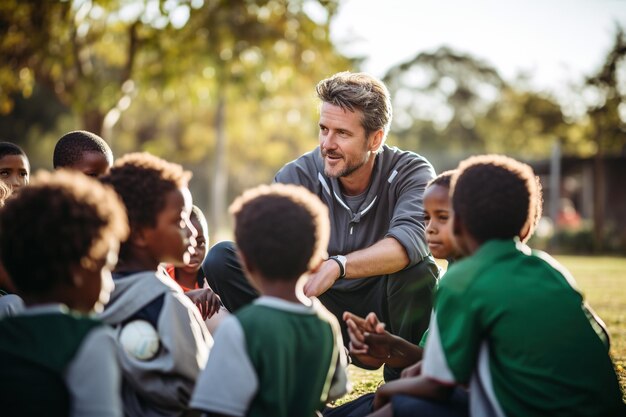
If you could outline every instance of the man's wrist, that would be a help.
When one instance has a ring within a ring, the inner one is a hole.
[[[346,275],[346,271],[347,259],[345,256],[341,255],[333,255],[327,259],[332,260],[338,264],[339,268],[339,275],[337,279],[341,279],[345,277]]]

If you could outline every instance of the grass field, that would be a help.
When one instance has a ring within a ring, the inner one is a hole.
[[[563,264],[573,275],[589,303],[600,317],[604,320],[611,335],[611,355],[615,364],[625,401],[626,385],[626,258],[605,257],[560,256],[556,259]],[[378,385],[382,383],[382,371],[366,371],[350,365],[349,372],[353,387],[353,391],[347,396],[338,401],[337,405],[341,404],[366,393],[375,391]]]

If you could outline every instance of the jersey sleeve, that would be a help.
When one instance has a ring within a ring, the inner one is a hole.
[[[250,404],[258,389],[258,377],[251,361],[248,356],[244,332],[239,322],[235,316],[228,316],[220,325],[215,335],[215,342],[205,369],[199,376],[190,405],[192,409],[238,417],[245,416]]]
[[[74,359],[68,367],[65,373],[65,378],[71,398],[71,409],[70,416],[119,417],[123,416],[121,397],[121,374],[119,364],[117,360],[117,348],[113,330],[107,327],[102,326],[94,329],[87,334]]]
[[[468,296],[466,290],[461,290],[444,285],[440,285],[437,292],[434,314],[432,314],[424,354],[422,374],[440,382],[450,384],[468,384],[476,365],[481,342],[480,310],[478,306],[480,303]],[[446,281],[454,278],[451,276],[447,276]]]

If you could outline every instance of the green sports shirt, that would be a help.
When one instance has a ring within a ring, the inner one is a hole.
[[[339,395],[345,394],[345,360],[339,357],[344,353],[337,320],[316,300],[309,306],[272,297],[262,296],[223,321],[215,334],[215,343],[205,369],[199,377],[191,402],[191,407],[195,409],[238,417],[310,417],[330,399],[334,390]]]
[[[446,384],[468,385],[470,390],[470,416],[626,416],[616,373],[608,352],[608,339],[602,323],[586,307],[573,279],[561,265],[545,253],[534,251],[516,240],[492,240],[482,245],[476,253],[454,264],[440,281],[424,357],[423,374]]]

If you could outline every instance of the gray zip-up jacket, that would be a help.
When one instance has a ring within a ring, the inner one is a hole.
[[[204,323],[197,308],[173,280],[160,271],[145,271],[115,280],[115,289],[111,295],[111,299],[99,318],[114,327],[119,336],[123,324],[132,319],[150,303],[158,299],[163,300],[158,310],[152,312],[156,319],[155,327],[159,336],[160,347],[156,356],[149,360],[139,360],[128,354],[119,346],[119,356],[124,378],[123,402],[125,415],[157,417],[168,416],[179,416],[186,410],[198,375],[205,366],[213,340]]]
[[[385,237],[392,237],[402,244],[408,254],[410,267],[418,263],[430,253],[425,238],[423,198],[426,185],[435,175],[433,167],[425,158],[412,152],[404,151],[384,145],[383,150],[377,155],[371,182],[365,198],[357,211],[353,212],[345,201],[338,180],[324,175],[324,166],[319,147],[312,151],[285,165],[275,176],[275,182],[299,184],[313,192],[328,206],[331,226],[331,234],[328,251],[330,255],[345,254],[361,249],[367,248]],[[337,280],[335,287],[353,288],[359,285],[359,280]]]

